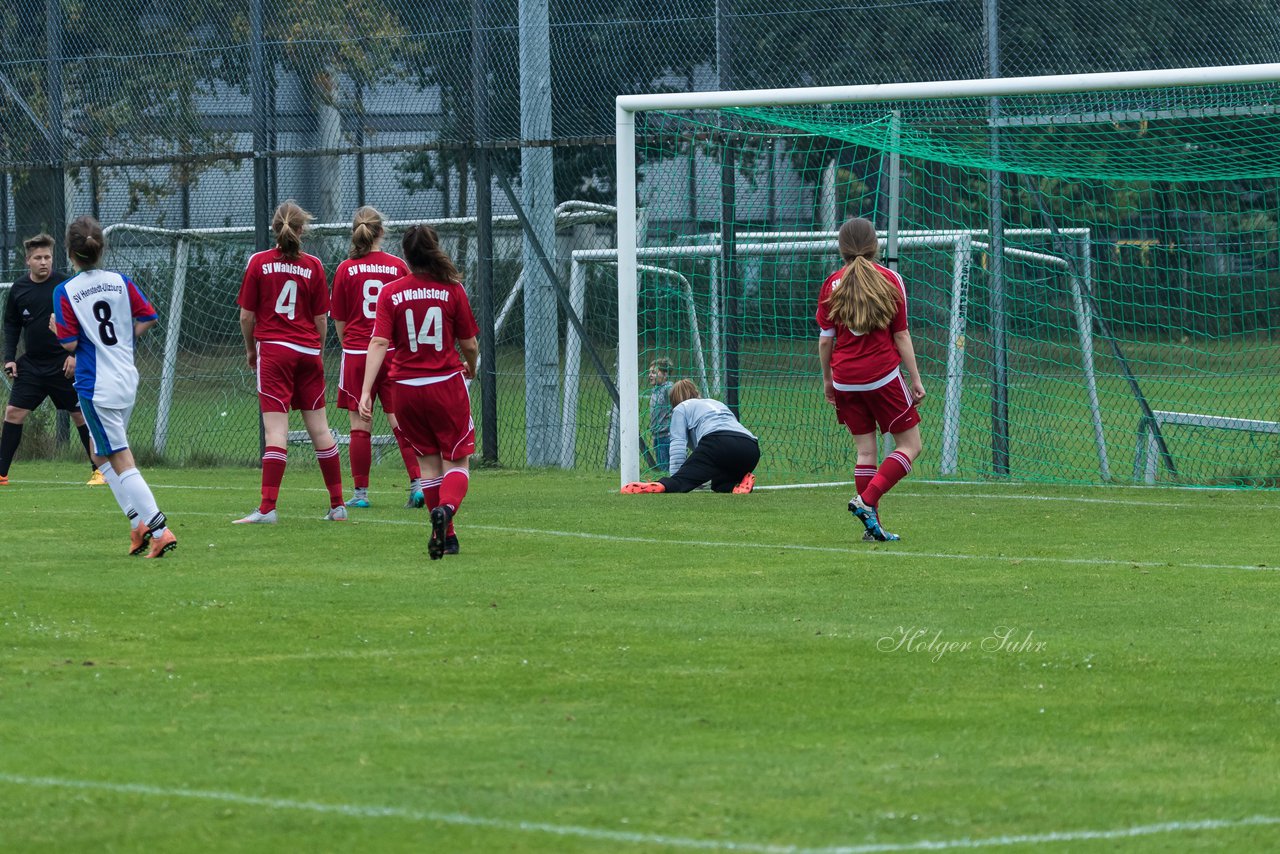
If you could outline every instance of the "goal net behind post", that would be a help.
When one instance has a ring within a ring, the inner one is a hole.
[[[928,396],[922,405],[925,451],[915,468],[919,476],[1037,481],[1273,485],[1280,481],[1280,346],[1272,339],[1280,313],[1280,252],[1276,251],[1280,158],[1271,143],[1280,127],[1280,65],[1117,74],[755,92],[630,96],[619,99],[619,351],[623,482],[659,474],[642,448],[650,443],[647,366],[662,355],[711,394],[735,406],[744,424],[762,438],[762,482],[850,481],[855,449],[822,396],[814,317],[819,286],[840,265],[833,238],[838,223],[853,215],[873,219],[907,283],[913,339]],[[991,174],[1002,175],[1000,226],[992,230]],[[639,216],[644,231],[622,228]]]

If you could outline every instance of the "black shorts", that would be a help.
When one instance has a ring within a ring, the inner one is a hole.
[[[54,367],[35,365],[25,358],[18,361],[18,376],[14,379],[8,405],[25,410],[35,410],[48,396],[58,410],[79,411],[78,396],[72,381],[63,375],[60,364]]]

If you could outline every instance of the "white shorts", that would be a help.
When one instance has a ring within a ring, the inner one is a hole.
[[[80,396],[80,407],[91,435],[94,451],[98,456],[105,457],[129,447],[126,432],[133,406],[120,409],[108,409],[95,406],[90,400]]]

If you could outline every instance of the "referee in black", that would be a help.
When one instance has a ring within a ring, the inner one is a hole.
[[[54,268],[54,240],[49,234],[41,233],[24,241],[27,273],[13,283],[8,295],[3,316],[4,345],[3,370],[12,387],[0,437],[0,486],[7,485],[9,469],[21,441],[23,426],[29,414],[49,396],[58,409],[68,411],[88,455],[89,451],[89,432],[79,408],[77,393],[73,385],[76,358],[63,349],[50,327],[54,289],[71,276]],[[25,348],[22,357],[16,356],[20,331],[24,336]],[[95,467],[89,485],[105,483]]]

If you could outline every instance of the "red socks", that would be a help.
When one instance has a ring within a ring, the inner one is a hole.
[[[287,449],[268,445],[264,451],[262,462],[262,500],[258,509],[260,513],[265,514],[275,509],[277,502],[281,484],[287,463]]]
[[[336,444],[325,450],[317,450],[316,455],[331,502],[331,507],[337,507],[343,504],[343,487],[341,475],[341,466],[338,448]]]
[[[354,488],[367,489],[369,484],[369,475],[372,463],[372,452],[371,435],[369,431],[352,429],[350,433],[349,450],[349,458]]]
[[[456,515],[466,494],[469,484],[469,474],[466,469],[456,468],[446,471],[441,480],[439,488],[439,496],[440,504],[449,506]]]
[[[911,471],[912,467],[911,460],[905,455],[898,451],[894,451],[886,457],[875,474],[865,488],[859,486],[859,494],[863,502],[873,507],[878,505],[882,496]]]
[[[402,430],[398,427],[393,427],[393,433],[400,451],[407,472],[411,482],[421,478],[421,473],[417,453],[407,440]]]

